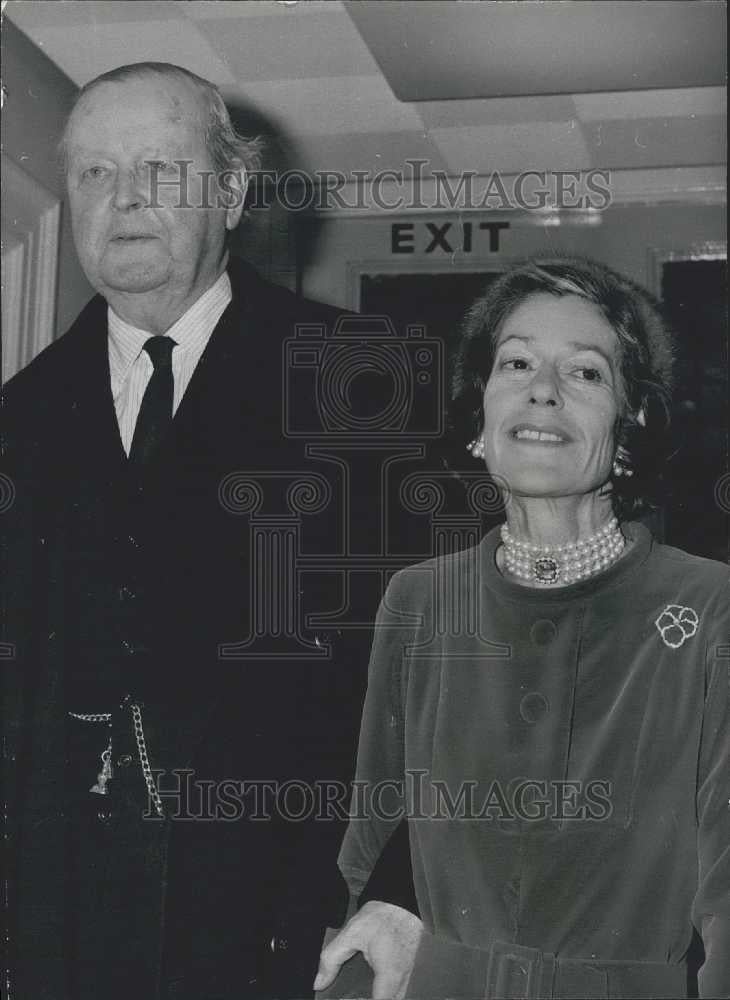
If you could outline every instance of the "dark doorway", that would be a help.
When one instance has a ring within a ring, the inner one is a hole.
[[[405,334],[408,326],[415,324],[425,326],[427,336],[441,339],[446,347],[445,356],[450,357],[458,341],[460,327],[465,313],[470,304],[483,293],[499,272],[480,272],[474,273],[364,275],[361,281],[361,313],[388,315],[399,334]]]
[[[730,511],[730,483],[728,479],[728,344],[727,321],[727,261],[698,259],[669,261],[663,265],[661,295],[677,334],[678,346],[673,424],[677,450],[668,467],[665,518],[666,542],[692,553],[725,561],[729,556],[728,515]]]
[[[422,326],[426,338],[442,341],[443,367],[437,376],[441,380],[443,401],[449,400],[449,376],[465,313],[469,307],[499,275],[501,271],[475,272],[364,275],[361,280],[360,314],[387,315],[399,337],[407,337],[409,327]],[[390,483],[391,492],[385,499],[389,512],[390,535],[389,542],[390,551],[412,557],[411,561],[462,549],[470,544],[459,531],[445,532],[436,539],[438,517],[432,513],[421,514],[405,507],[399,489],[410,475],[432,476],[445,496],[444,504],[439,508],[439,515],[459,520],[474,515],[465,498],[464,483],[453,475],[453,469],[468,466],[472,477],[484,474],[473,461],[465,461],[464,454],[455,454],[455,443],[444,437],[440,440],[424,440],[424,457],[399,464],[399,476]],[[482,514],[480,532],[484,533],[505,519],[498,498],[490,510]]]

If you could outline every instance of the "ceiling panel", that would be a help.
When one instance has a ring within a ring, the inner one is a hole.
[[[544,94],[724,85],[726,74],[726,4],[691,0],[620,2],[613,0],[545,0],[539,3],[464,3],[457,5],[447,0],[400,0],[384,3],[374,0],[356,0],[345,5],[398,99],[408,102]]]
[[[681,86],[697,68],[697,40],[706,29],[707,9],[725,11],[720,2],[572,2],[559,5],[575,14],[545,60],[544,13],[553,3],[448,2],[359,3],[357,9],[369,18],[376,10],[379,35],[394,49],[398,71],[418,82],[417,102],[399,101],[340,0],[309,0],[295,4],[273,0],[122,2],[24,2],[9,0],[3,12],[78,85],[120,64],[147,59],[178,63],[216,82],[239,114],[243,131],[270,134],[286,166],[345,172],[403,168],[406,159],[427,159],[427,171],[564,169],[598,166],[643,169],[723,164],[725,160],[726,87]],[[501,60],[510,63],[517,90],[511,96],[422,100],[426,95],[444,97],[453,80],[468,91],[475,72],[489,76]],[[589,50],[600,60],[596,46],[618,66],[633,52],[619,86],[605,92],[581,92],[579,73]],[[570,91],[559,95],[524,95],[525,83],[558,64]],[[506,12],[521,22],[493,58],[487,55],[497,36],[491,28]],[[637,89],[652,60],[672,79],[660,89]],[[699,60],[716,73],[719,32]],[[668,54],[679,52],[669,72]],[[635,9],[641,8],[641,32]]]
[[[351,177],[355,171],[368,171],[371,176],[384,170],[403,171],[406,160],[426,160],[425,174],[435,169],[448,172],[449,166],[435,142],[430,136],[411,132],[382,133],[378,132],[364,134],[344,132],[336,136],[321,136],[301,142],[300,149],[307,170],[334,170]]]
[[[387,83],[380,75],[369,77],[347,77],[243,82],[238,89],[240,99],[247,99],[276,116],[283,125],[298,134],[335,134],[341,132],[388,132],[422,130],[422,122],[416,108],[392,100]]]
[[[577,114],[583,122],[619,119],[687,117],[698,116],[720,116],[726,114],[727,102],[727,93],[724,87],[713,87],[657,90],[634,92],[622,92],[575,95],[573,99]]]
[[[572,95],[558,95],[541,97],[522,97],[424,102],[417,104],[418,111],[425,125],[430,128],[442,128],[457,125],[516,124],[535,121],[548,122],[566,122],[578,116]]]
[[[341,0],[308,0],[304,3],[293,0],[234,0],[178,0],[176,6],[181,9],[181,13],[194,20],[235,19],[264,16],[281,20],[286,17],[290,19],[306,17],[316,13],[335,14],[344,10]]]
[[[275,81],[283,78],[294,79],[347,76],[380,76],[378,66],[347,15],[342,11],[310,13],[305,17],[244,17],[233,32],[229,20],[197,20],[199,29],[204,31],[217,51],[223,54],[235,77],[240,81]]]
[[[104,0],[21,0],[3,5],[4,14],[8,14],[18,27],[29,33],[39,26],[67,28],[77,25],[107,24],[125,22],[143,23],[147,21],[176,20],[181,14],[181,4],[175,0],[137,0],[133,3],[127,2],[111,2]]]
[[[525,169],[546,170],[567,170],[591,167],[591,158],[584,141],[580,126],[576,121],[556,124],[537,121],[511,125],[499,124],[476,127],[433,128],[430,132],[453,174],[468,171],[487,174],[497,171],[517,173]]]
[[[726,158],[726,125],[724,117],[697,117],[688,118],[609,120],[582,126],[593,166],[609,168],[629,168],[686,166],[724,162]]]
[[[96,76],[122,64],[143,61],[164,61],[180,65],[221,85],[234,83],[235,77],[204,36],[188,20],[177,18],[174,23],[168,20],[146,20],[142,31],[138,22],[126,21],[91,21],[85,29],[81,44],[78,25],[48,26],[43,23],[34,28],[31,38],[73,81],[81,85]]]

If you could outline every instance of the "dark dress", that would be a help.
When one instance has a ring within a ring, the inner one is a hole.
[[[621,560],[598,577],[558,589],[532,590],[505,580],[496,568],[497,528],[477,548],[401,571],[391,580],[378,616],[356,773],[363,790],[352,800],[356,818],[349,825],[338,862],[354,896],[358,894],[399,816],[408,814],[416,895],[426,930],[407,995],[417,997],[589,996],[662,997],[692,995],[686,962],[695,929],[701,936],[707,958],[699,973],[700,997],[718,997],[730,994],[730,763],[729,759],[730,575],[727,567],[654,542],[645,527],[633,523],[625,529],[634,544]]]

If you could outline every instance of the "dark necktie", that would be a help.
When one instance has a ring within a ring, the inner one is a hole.
[[[144,464],[150,460],[164,436],[172,420],[174,382],[171,362],[173,348],[176,342],[167,336],[153,336],[147,340],[144,347],[153,362],[154,370],[144,394],[136,423],[129,455],[130,461],[139,464]]]

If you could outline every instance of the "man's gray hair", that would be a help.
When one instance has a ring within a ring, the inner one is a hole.
[[[88,93],[105,83],[121,83],[142,78],[155,76],[169,79],[184,80],[193,84],[200,97],[204,112],[205,128],[205,141],[216,171],[244,168],[249,174],[260,168],[263,145],[261,138],[250,138],[240,135],[232,124],[228,110],[218,88],[209,81],[186,69],[173,64],[157,62],[139,62],[118,67],[99,76],[86,83],[76,97],[67,122],[71,122],[74,110]],[[67,125],[59,144],[59,151],[63,168],[67,169]]]

